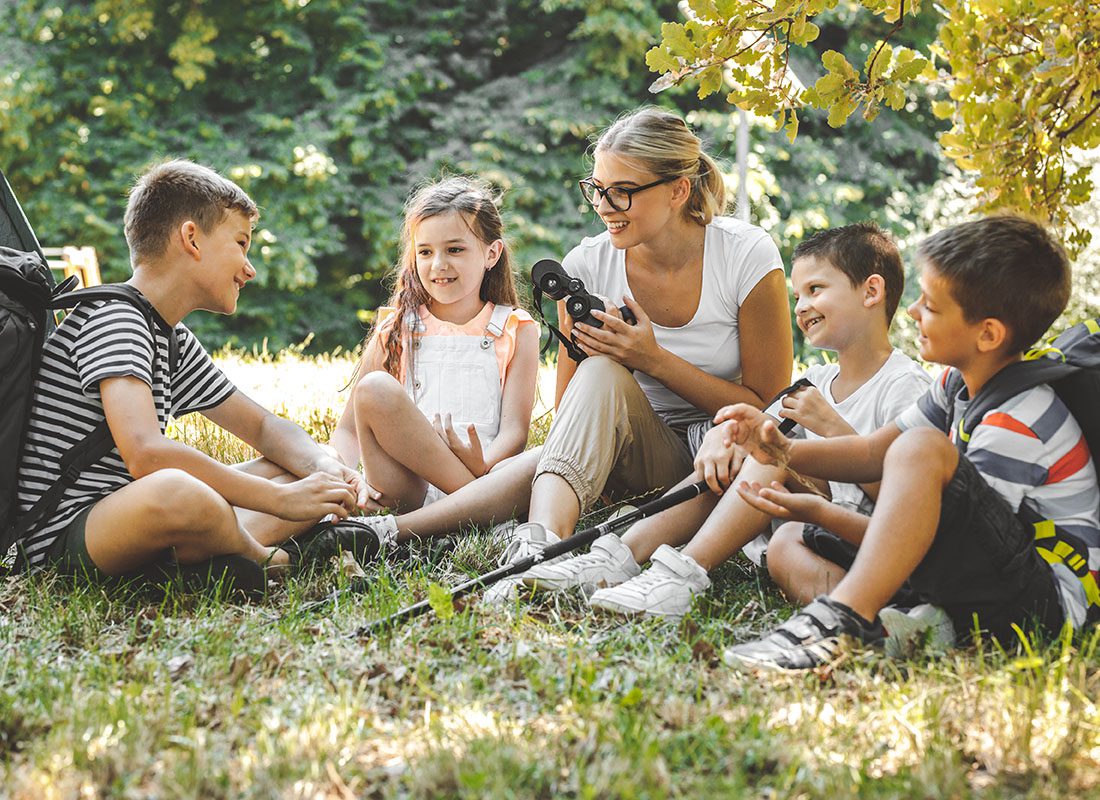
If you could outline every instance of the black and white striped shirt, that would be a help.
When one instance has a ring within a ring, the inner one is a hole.
[[[168,375],[168,326],[164,322],[156,331],[157,358],[153,359],[153,335],[143,315],[129,303],[117,301],[94,301],[75,307],[45,344],[35,386],[26,439],[19,462],[18,495],[20,513],[27,511],[60,476],[59,462],[63,454],[105,419],[99,388],[100,380],[133,376],[151,385],[160,431],[165,432],[168,418],[214,407],[228,399],[236,388],[214,363],[193,334],[181,323],[173,331],[179,346],[179,364],[173,377]],[[83,471],[52,514],[36,522],[22,542],[31,567],[42,563],[61,530],[82,510],[134,481],[116,448]]]

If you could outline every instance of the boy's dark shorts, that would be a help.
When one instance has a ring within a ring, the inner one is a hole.
[[[849,570],[854,562],[858,550],[857,546],[846,541],[830,531],[814,524],[804,523],[802,536],[803,542],[809,550],[822,558],[839,566],[845,570]],[[907,581],[891,599],[888,604],[906,607],[912,607],[922,601],[911,589]]]
[[[88,553],[85,534],[88,517],[94,504],[79,511],[61,531],[48,552],[47,558],[52,567],[63,574],[86,577],[97,580],[105,580],[110,577],[96,566]]]
[[[959,635],[966,638],[974,629],[976,614],[980,629],[1008,645],[1018,638],[1011,626],[1036,622],[1052,633],[1060,632],[1064,618],[1054,574],[1035,548],[1033,527],[1019,518],[1005,499],[988,484],[969,460],[961,455],[957,468],[943,495],[939,524],[931,548],[910,577],[909,584],[926,601],[942,607],[951,618]]]

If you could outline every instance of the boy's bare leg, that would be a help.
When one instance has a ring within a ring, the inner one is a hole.
[[[958,451],[943,433],[933,429],[918,428],[904,432],[891,445],[885,455],[880,493],[864,538],[851,569],[830,594],[832,598],[847,605],[866,619],[872,620],[915,570],[933,543],[940,516],[942,497],[958,466]]]
[[[487,474],[429,505],[397,517],[398,540],[402,541],[413,537],[425,537],[446,535],[462,527],[474,525],[482,526],[512,518],[526,508],[531,499],[531,485],[541,453],[541,448],[536,447],[503,462]]]
[[[766,529],[771,519],[768,515],[754,508],[744,501],[738,493],[730,488],[718,501],[713,511],[702,524],[683,552],[691,557],[705,570],[709,572],[730,558]],[[785,471],[774,466],[764,465],[752,459],[746,459],[734,482],[757,481],[762,483],[785,479]]]
[[[691,538],[712,512],[720,498],[710,492],[705,492],[698,496],[636,523],[623,534],[622,540],[629,547],[636,563],[644,564],[661,545],[679,546]],[[678,483],[670,491],[696,483],[696,476],[690,475]]]
[[[806,605],[822,594],[829,594],[847,573],[843,568],[815,553],[806,546],[803,540],[803,522],[788,522],[778,528],[771,538],[767,553],[767,567],[770,575],[790,601]]]
[[[99,569],[108,575],[120,575],[145,565],[172,548],[179,563],[194,563],[219,555],[238,554],[260,563],[267,562],[273,551],[259,542],[239,525],[232,506],[208,485],[180,469],[165,469],[140,478],[97,503],[88,516],[85,537],[88,554]],[[286,556],[277,550],[271,563],[282,564]]]
[[[359,381],[354,390],[355,418],[361,456],[368,483],[384,494],[381,504],[396,508],[416,508],[422,503],[428,482],[446,492],[451,493],[470,483],[474,476],[443,440],[409,397],[399,382],[387,373],[373,371]]]

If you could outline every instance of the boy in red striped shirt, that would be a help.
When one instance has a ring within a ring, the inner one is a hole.
[[[1018,361],[1062,311],[1070,295],[1070,269],[1064,250],[1041,225],[1016,216],[996,216],[947,228],[923,241],[919,249],[921,296],[908,310],[919,326],[921,357],[952,367],[901,417],[870,435],[790,442],[757,410],[740,404],[721,410],[715,419],[729,426],[729,440],[746,447],[756,459],[774,464],[777,447],[795,470],[821,478],[857,482],[881,481],[879,497],[850,570],[828,595],[820,597],[765,638],[731,648],[725,655],[731,665],[751,668],[808,669],[833,660],[847,639],[876,644],[884,635],[877,613],[907,579],[912,590],[946,611],[960,637],[976,629],[1010,644],[1016,627],[1033,621],[1049,631],[1081,626],[1100,599],[1095,587],[1100,560],[1100,499],[1096,469],[1078,423],[1048,385],[1024,391],[986,413],[972,433],[964,456],[956,446],[957,426],[971,398],[1000,370]],[[1041,557],[1035,545],[1036,520],[1044,520],[1075,546],[1062,559]],[[1084,554],[1089,568],[1080,578],[1064,561]],[[741,492],[767,498],[773,490],[742,486]]]

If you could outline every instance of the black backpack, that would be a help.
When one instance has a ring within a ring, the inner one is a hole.
[[[949,404],[948,431],[957,425],[956,446],[964,454],[973,431],[988,412],[1021,392],[1042,384],[1049,384],[1080,426],[1095,463],[1100,470],[1100,319],[1089,319],[1066,330],[1043,346],[1028,353],[1023,361],[1007,366],[986,383],[969,404],[963,418],[953,420],[953,400],[964,387],[961,373],[952,369],[944,382]],[[1100,619],[1100,592],[1095,575],[1089,571],[1088,546],[1078,538],[1054,526],[1053,522],[1042,519],[1028,509],[1021,509],[1021,517],[1035,529],[1037,550],[1046,561],[1064,563],[1082,583],[1089,605],[1088,618],[1092,623]]]
[[[0,408],[5,409],[0,419],[0,452],[7,454],[0,462],[0,558],[24,537],[34,523],[53,512],[65,492],[76,480],[81,471],[114,449],[114,442],[105,420],[65,453],[60,462],[61,477],[26,514],[17,517],[17,475],[42,349],[53,322],[51,310],[72,308],[80,303],[97,300],[128,302],[141,312],[154,336],[158,327],[164,329],[165,324],[145,297],[135,288],[125,284],[106,285],[73,290],[77,278],[72,277],[52,289],[48,267],[41,255],[0,246]],[[176,337],[169,331],[169,374],[175,371],[178,360]]]

